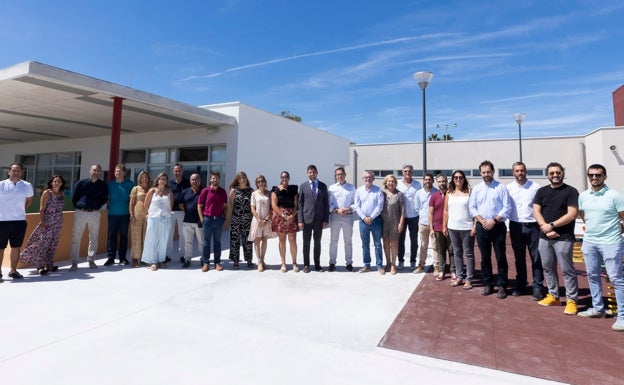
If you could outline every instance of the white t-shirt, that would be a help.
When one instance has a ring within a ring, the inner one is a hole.
[[[28,182],[21,180],[14,184],[10,179],[6,179],[0,182],[0,221],[11,221],[26,220],[25,207],[26,200],[34,195],[32,185]]]

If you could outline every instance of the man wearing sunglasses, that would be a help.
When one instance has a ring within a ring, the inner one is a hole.
[[[548,288],[548,293],[544,299],[537,303],[542,306],[560,306],[559,293],[559,285],[557,269],[557,262],[561,267],[565,283],[566,301],[565,314],[572,315],[577,314],[578,281],[572,258],[575,239],[574,229],[575,221],[578,211],[578,192],[575,188],[564,183],[565,171],[562,165],[556,162],[550,162],[545,169],[550,184],[539,189],[534,197],[533,210],[534,216],[540,228],[541,233],[538,247]]]
[[[611,329],[617,331],[624,331],[624,277],[622,267],[622,256],[624,252],[624,245],[622,241],[622,225],[624,221],[624,196],[606,185],[607,173],[605,167],[599,164],[594,164],[588,167],[587,176],[591,186],[588,190],[582,192],[579,197],[579,205],[580,215],[586,226],[582,248],[592,300],[592,307],[577,314],[586,318],[600,318],[605,316],[605,308],[602,296],[602,288],[601,267],[603,263],[608,276],[613,285],[618,306],[617,318]]]

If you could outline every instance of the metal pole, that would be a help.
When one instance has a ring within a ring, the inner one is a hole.
[[[422,90],[423,96],[422,100],[423,100],[422,110],[423,120],[422,137],[423,135],[422,142],[423,148],[422,153],[423,159],[422,163],[423,171],[423,177],[427,170],[427,156],[426,143],[427,139],[426,134],[426,92],[424,87]]]
[[[522,161],[522,143],[521,126],[521,122],[518,122],[519,147],[519,159],[521,163]]]

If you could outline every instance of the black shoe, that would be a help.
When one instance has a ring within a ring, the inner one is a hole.
[[[512,296],[519,297],[517,296],[522,296],[524,294],[524,290],[521,290],[516,288],[516,289],[513,290],[512,295]]]
[[[492,294],[494,289],[493,286],[487,285],[482,289],[481,295],[486,296],[488,296]]]
[[[105,266],[110,266],[115,264],[115,262],[114,258],[108,258],[106,262],[102,265]]]
[[[335,264],[330,264],[329,267],[329,272],[331,272],[335,271]]]
[[[541,287],[534,287],[533,290],[533,300],[538,301],[544,299],[544,295]]]
[[[52,267],[47,270],[54,272],[58,271],[59,267],[60,266],[53,265]]]
[[[501,299],[505,299],[507,297],[506,288],[504,287],[499,287],[498,289],[497,298]]]
[[[233,266],[234,269],[238,269],[239,267],[239,261],[234,261]]]
[[[185,262],[186,261],[184,256],[180,256],[179,260],[181,264],[184,264]]]
[[[171,262],[171,258],[167,256],[165,259],[164,263],[168,263]]]
[[[348,264],[346,267],[347,270],[351,272],[355,271],[354,270],[353,266],[351,265],[353,264]]]
[[[42,269],[38,269],[39,276],[40,275],[47,275],[49,272],[50,271],[46,268],[40,268]]]
[[[9,272],[8,276],[14,279],[22,279],[25,277],[18,272],[19,271]]]
[[[183,260],[182,262],[182,266],[183,268],[187,268],[191,266],[191,261],[189,260]]]
[[[304,266],[303,272],[306,273],[310,273],[310,271],[311,271],[309,266]]]
[[[128,265],[130,264],[128,260],[125,258],[122,259],[121,258],[119,264],[122,265]]]
[[[319,265],[317,266],[315,266],[315,270],[318,272],[324,272],[324,269]]]
[[[252,261],[247,261],[247,268],[251,269],[254,268],[254,265]]]

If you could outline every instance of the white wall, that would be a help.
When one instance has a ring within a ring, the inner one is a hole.
[[[560,162],[566,169],[566,182],[580,191],[587,188],[585,173],[587,164],[600,163],[607,167],[610,186],[624,192],[624,131],[624,127],[599,129],[585,136],[523,139],[523,160],[528,168],[543,168],[552,161]],[[506,139],[502,140],[427,142],[428,168],[430,172],[440,169],[476,169],[482,160],[491,160],[497,169],[508,168],[519,158],[518,139]],[[356,159],[347,170],[349,181],[361,185],[361,173],[367,169],[378,170],[398,170],[406,163],[411,163],[416,170],[422,168],[422,143],[396,143],[398,144],[351,145],[352,157]],[[532,179],[543,185],[549,184],[546,177]],[[497,178],[504,184],[511,182],[513,178]],[[472,178],[469,182],[473,185],[480,182],[480,178]],[[609,151],[609,145],[616,145],[617,151]]]
[[[349,164],[349,143],[347,139],[241,103],[230,103],[221,105],[207,106],[203,107],[237,118],[239,125],[237,133],[237,159],[227,166],[233,168],[231,176],[240,171],[245,171],[252,182],[258,174],[263,174],[267,179],[269,187],[278,184],[281,171],[288,171],[291,176],[291,184],[300,184],[305,180],[307,165],[315,164],[319,172],[319,179],[329,184],[334,182],[333,172],[336,165]],[[238,113],[235,117],[235,108],[238,107]]]

